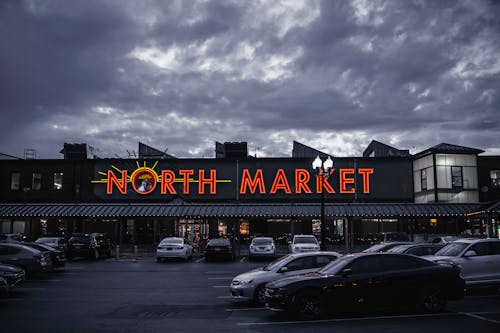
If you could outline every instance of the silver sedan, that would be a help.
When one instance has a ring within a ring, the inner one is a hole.
[[[163,239],[160,243],[157,248],[156,255],[157,261],[161,261],[162,259],[173,258],[181,258],[185,260],[192,258],[193,254],[193,248],[184,238],[176,237],[169,237]]]
[[[265,285],[270,282],[279,279],[296,275],[304,274],[318,270],[330,262],[341,256],[341,254],[334,252],[326,252],[319,251],[315,252],[309,252],[289,254],[274,261],[264,266],[239,275],[233,278],[230,289],[233,299],[237,299],[256,302],[263,305],[264,299],[264,295]]]

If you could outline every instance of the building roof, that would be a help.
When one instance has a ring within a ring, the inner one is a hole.
[[[373,157],[390,157],[394,156],[401,157],[407,157],[411,156],[408,150],[401,150],[380,142],[375,140],[372,140],[363,153],[363,157],[369,157],[373,154]]]
[[[224,204],[220,203],[208,204],[188,203],[190,204],[132,203],[32,203],[22,204],[0,203],[0,217],[71,217],[104,218],[141,216],[148,217],[185,217],[189,218],[220,217],[232,217],[241,218],[258,216],[263,217],[320,217],[320,204],[308,203],[285,203],[263,204],[236,203]],[[362,203],[346,204],[326,203],[325,208],[325,216],[330,217],[418,217],[465,216],[480,209],[480,204],[448,204],[442,203],[424,204],[402,203],[386,203],[372,204]]]
[[[414,155],[414,158],[418,158],[433,153],[437,153],[458,154],[465,154],[476,155],[484,152],[483,150],[479,149],[462,146],[445,143],[441,143]]]

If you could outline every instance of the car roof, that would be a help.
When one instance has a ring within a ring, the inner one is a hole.
[[[287,255],[290,257],[291,257],[295,258],[308,256],[323,255],[331,255],[339,257],[343,255],[339,253],[332,251],[308,251],[310,252],[306,252],[292,253]]]
[[[478,242],[491,241],[496,242],[500,242],[500,239],[494,238],[480,238],[482,239],[474,238],[461,238],[456,240],[452,243],[458,242],[456,243],[466,243],[470,244]]]

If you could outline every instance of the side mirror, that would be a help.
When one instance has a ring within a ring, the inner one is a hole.
[[[341,276],[344,277],[348,277],[352,275],[352,269],[348,268],[344,269],[341,272]]]
[[[467,258],[470,257],[477,256],[477,253],[475,251],[471,250],[470,250],[466,252],[463,256]]]
[[[285,273],[289,271],[287,267],[285,266],[281,268],[278,270],[278,273]]]

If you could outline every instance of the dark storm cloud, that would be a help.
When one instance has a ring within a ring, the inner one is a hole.
[[[2,124],[10,124],[0,132],[1,152],[22,155],[22,148],[36,148],[43,157],[55,157],[63,142],[87,142],[98,148],[103,156],[125,156],[141,141],[178,156],[213,156],[214,141],[248,141],[252,154],[278,156],[289,155],[293,139],[336,154],[359,155],[372,138],[402,148],[427,148],[442,141],[476,147],[500,154],[499,122],[500,92],[500,6],[494,1],[318,1],[293,2],[189,1],[60,1],[5,1],[0,4],[0,107]]]

